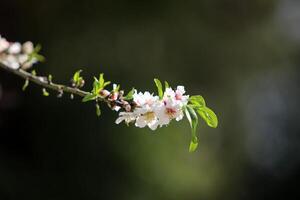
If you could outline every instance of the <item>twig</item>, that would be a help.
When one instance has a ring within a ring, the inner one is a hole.
[[[38,76],[32,74],[22,69],[21,68],[16,70],[9,67],[0,62],[0,68],[5,69],[3,70],[8,71],[18,76],[24,78],[22,79],[28,80],[44,87],[49,89],[54,90],[58,92],[62,91],[68,93],[80,96],[83,97],[90,93],[77,88],[73,88],[62,84],[56,84],[52,82],[48,81],[48,80],[46,77]]]

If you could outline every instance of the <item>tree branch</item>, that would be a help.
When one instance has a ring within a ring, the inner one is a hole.
[[[9,67],[0,62],[0,68],[1,68],[14,74],[18,76],[24,78],[22,79],[28,80],[46,88],[57,91],[57,92],[61,92],[61,91],[72,94],[77,95],[83,97],[90,93],[77,88],[73,88],[65,85],[60,84],[56,84],[49,81],[47,77],[37,76],[30,73],[22,69],[21,68],[16,70]]]

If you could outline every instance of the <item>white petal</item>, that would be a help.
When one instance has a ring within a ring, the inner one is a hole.
[[[152,123],[148,124],[148,127],[152,130],[156,130],[159,124],[158,120],[154,120]]]
[[[135,124],[137,127],[143,128],[147,125],[144,119],[142,118],[144,117],[138,117]]]
[[[117,119],[115,122],[116,124],[120,124],[125,118],[122,116],[118,118]]]

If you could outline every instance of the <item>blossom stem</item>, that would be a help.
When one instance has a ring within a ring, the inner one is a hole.
[[[13,69],[4,64],[0,62],[0,68],[5,69],[3,70],[8,71],[18,76],[24,78],[22,79],[28,80],[37,84],[43,87],[59,92],[61,91],[83,97],[88,94],[90,93],[77,88],[73,88],[62,84],[58,84],[51,82],[45,77],[34,75],[20,68],[21,69]]]

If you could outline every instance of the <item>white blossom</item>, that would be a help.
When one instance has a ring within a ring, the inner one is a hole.
[[[134,113],[130,112],[121,112],[120,111],[119,116],[116,121],[116,124],[118,124],[122,122],[123,121],[128,124],[129,123],[136,120],[136,117]]]
[[[22,46],[22,49],[23,53],[28,54],[28,55],[32,53],[33,53],[34,49],[33,43],[30,41],[25,42]]]
[[[142,128],[147,126],[154,131],[159,126],[167,125],[174,119],[178,121],[184,117],[183,108],[186,104],[187,106],[189,95],[184,95],[185,91],[183,86],[178,86],[175,91],[171,88],[166,88],[162,99],[159,99],[159,97],[154,95],[147,91],[143,93],[135,91],[133,95],[133,102],[135,102],[137,106],[132,112],[120,112],[119,117],[115,123],[119,123],[124,120],[126,122],[131,122],[135,121],[135,126]]]
[[[9,43],[5,38],[1,37],[1,34],[0,36],[0,53],[4,51],[9,47]]]
[[[4,64],[13,69],[17,69],[21,66],[20,65],[18,61],[17,57],[16,57],[13,55],[7,55],[3,61],[2,60],[3,64]]]
[[[18,42],[14,42],[16,43],[13,43],[9,46],[8,51],[9,54],[19,54],[21,51],[21,47],[22,47],[20,43]]]

